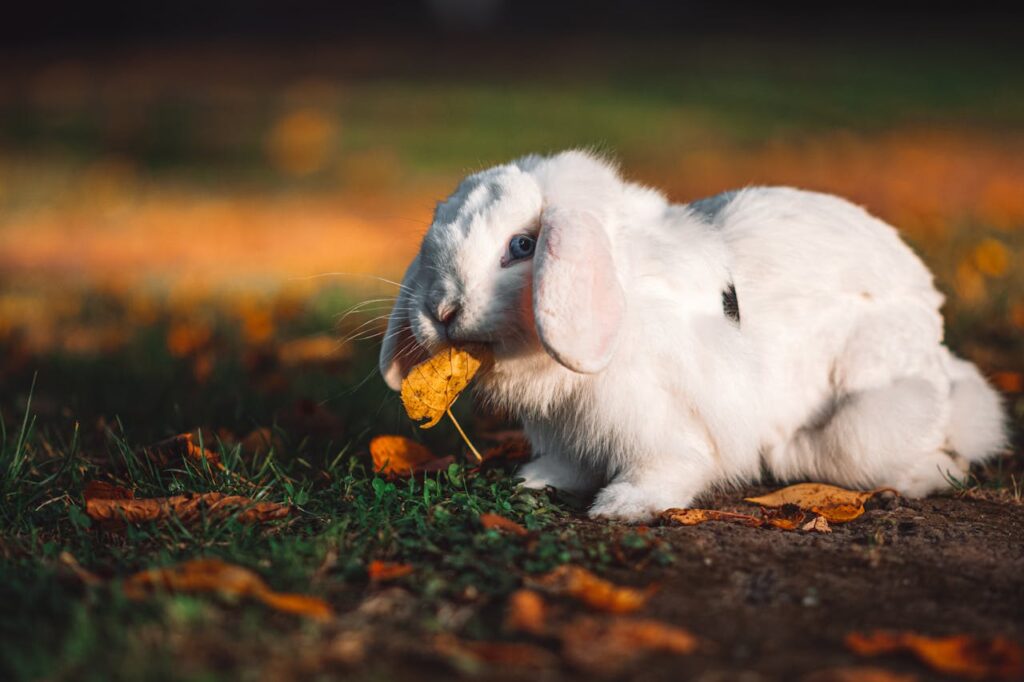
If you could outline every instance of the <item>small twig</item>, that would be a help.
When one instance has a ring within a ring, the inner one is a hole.
[[[471,442],[449,408],[446,412],[466,444],[476,458],[478,462],[482,462],[483,458]]]

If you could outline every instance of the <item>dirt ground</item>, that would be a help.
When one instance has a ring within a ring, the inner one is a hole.
[[[642,615],[684,627],[701,639],[697,652],[687,656],[654,655],[602,677],[625,680],[784,681],[862,680],[879,668],[894,676],[885,679],[942,680],[953,679],[933,672],[908,655],[890,655],[871,659],[859,658],[844,648],[843,637],[851,632],[877,629],[1024,639],[1024,506],[1015,501],[949,496],[915,500],[894,498],[872,501],[865,515],[826,534],[777,531],[716,522],[690,527],[653,527],[648,531],[669,545],[677,560],[670,568],[640,571],[624,569],[614,577],[623,583],[661,585]],[[419,661],[403,646],[395,648],[406,662],[376,670],[385,677],[449,680],[453,670],[427,654]],[[568,680],[594,677],[569,667],[521,668],[499,665],[474,671],[479,678],[510,680]],[[747,512],[737,501],[768,489],[758,488],[722,494],[708,506]],[[605,531],[604,523],[580,520],[581,534],[597,537]],[[377,635],[387,632],[389,617],[377,621]]]

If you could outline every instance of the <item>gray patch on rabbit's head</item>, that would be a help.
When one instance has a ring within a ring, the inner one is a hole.
[[[520,333],[518,300],[529,283],[532,270],[527,263],[519,263],[514,267],[502,268],[502,260],[512,236],[525,233],[535,234],[538,228],[542,202],[540,189],[534,179],[515,164],[506,164],[466,177],[449,198],[438,204],[433,222],[424,239],[420,253],[423,275],[419,282],[418,322],[413,325],[421,342],[441,342],[497,341],[504,334]],[[439,322],[436,312],[439,307],[454,308],[460,311],[447,328]]]

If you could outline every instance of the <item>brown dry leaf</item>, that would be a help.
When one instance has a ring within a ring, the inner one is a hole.
[[[384,435],[375,437],[370,444],[370,452],[377,472],[390,476],[409,476],[417,473],[434,471],[443,469],[455,460],[451,457],[438,458],[426,447],[410,439],[400,436]]]
[[[538,669],[556,668],[559,662],[557,657],[548,650],[533,644],[510,642],[486,642],[461,640],[449,635],[439,635],[434,641],[435,647],[443,654],[452,658],[470,659],[475,662],[495,666]]]
[[[519,589],[509,597],[508,608],[505,619],[505,629],[514,632],[523,632],[535,635],[541,635],[546,632],[548,618],[547,607],[541,595],[531,590]]]
[[[531,445],[528,440],[521,432],[504,438],[496,445],[483,452],[482,457],[483,461],[499,459],[504,459],[510,461],[515,461],[529,459],[532,453]]]
[[[266,427],[258,427],[251,431],[238,442],[242,452],[251,455],[259,455],[268,452],[272,449],[280,450],[282,446],[281,440],[277,437],[271,429]]]
[[[508,532],[518,536],[528,536],[529,532],[520,524],[500,515],[487,513],[480,515],[479,519],[485,529],[495,529]]]
[[[1009,371],[999,371],[991,374],[991,380],[1001,392],[1013,394],[1024,392],[1024,376],[1021,372]]]
[[[86,501],[93,499],[134,499],[134,492],[127,488],[109,483],[100,481],[92,481],[88,483],[83,491],[83,496]]]
[[[561,632],[564,657],[573,665],[586,671],[604,673],[614,673],[649,653],[658,652],[688,654],[694,651],[698,644],[697,639],[688,631],[655,620],[626,618],[604,619],[582,616],[567,624]]]
[[[897,492],[889,488],[881,488],[870,491],[853,491],[830,485],[818,483],[803,483],[786,487],[763,496],[744,499],[747,501],[772,508],[793,504],[803,510],[818,514],[833,523],[841,523],[853,520],[864,513],[864,503],[873,496],[884,491]]]
[[[1024,678],[1024,651],[1019,644],[1003,637],[980,639],[967,635],[932,637],[909,632],[892,632],[879,631],[868,633],[849,633],[845,639],[846,646],[855,653],[862,656],[871,656],[899,652],[913,653],[917,658],[939,673],[977,680],[985,679],[1016,680]]]
[[[414,567],[410,565],[406,564],[373,560],[367,568],[368,577],[375,582],[382,582],[395,580],[413,573]]]
[[[750,515],[716,510],[698,509],[680,509],[674,508],[663,511],[660,516],[663,520],[686,526],[698,525],[710,521],[724,521],[752,527],[758,527],[763,525],[763,520]]]
[[[810,532],[827,533],[831,533],[832,530],[824,516],[816,516],[811,520],[809,521],[801,527],[801,530]]]
[[[174,517],[187,524],[202,519],[222,519],[232,516],[243,523],[261,523],[283,518],[291,512],[289,507],[271,502],[256,502],[246,497],[213,492],[209,493],[183,495],[164,498],[132,499],[118,499],[86,498],[86,514],[95,521],[117,524],[124,522],[134,524],[163,520]]]
[[[224,468],[217,453],[195,443],[193,433],[184,433],[149,446],[144,449],[145,454],[154,462],[160,466],[176,465],[185,460],[189,460],[198,467],[202,468],[204,460],[214,469],[223,470]]]
[[[762,507],[762,513],[764,524],[769,525],[784,530],[794,530],[800,527],[803,523],[806,516],[803,510],[798,506],[794,504],[785,504],[776,509]]]
[[[918,677],[911,673],[898,673],[881,668],[866,666],[838,668],[817,671],[802,678],[801,682],[917,682]]]
[[[331,608],[320,599],[303,595],[274,592],[258,575],[245,568],[216,559],[199,559],[187,561],[174,566],[142,571],[129,577],[123,584],[124,594],[132,599],[141,599],[154,591],[163,590],[171,592],[215,592],[236,597],[247,596],[255,598],[277,610],[322,620],[331,617]]]
[[[546,574],[529,582],[533,585],[559,595],[566,595],[578,600],[597,610],[619,614],[633,612],[643,607],[657,588],[652,587],[644,590],[618,586],[597,576],[581,567],[569,565],[563,565]]]
[[[467,346],[462,348],[449,347],[414,367],[402,382],[401,399],[410,418],[416,421],[427,420],[420,428],[430,428],[436,425],[467,386],[481,366],[487,350],[479,346]]]

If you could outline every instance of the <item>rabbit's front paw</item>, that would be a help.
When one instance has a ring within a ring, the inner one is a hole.
[[[529,489],[542,489],[546,487],[550,487],[569,492],[589,492],[595,489],[598,485],[586,471],[563,458],[554,454],[547,454],[534,459],[520,468],[515,476],[524,479],[519,485]]]
[[[535,460],[526,464],[517,471],[516,476],[523,479],[520,485],[525,488],[532,489],[542,489],[549,486],[553,487],[557,487],[557,475],[547,467],[542,460]]]
[[[589,516],[593,518],[603,518],[635,523],[650,520],[664,509],[656,500],[658,496],[655,492],[647,488],[632,483],[620,482],[610,484],[599,493],[589,511]]]

